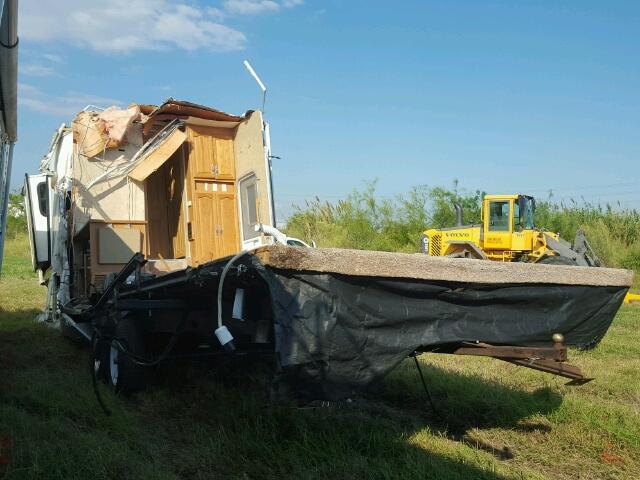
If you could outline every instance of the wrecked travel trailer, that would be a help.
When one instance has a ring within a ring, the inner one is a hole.
[[[588,381],[577,368],[566,364],[567,346],[593,347],[603,338],[633,279],[626,270],[475,261],[396,253],[311,248],[287,245],[289,239],[275,228],[271,174],[269,128],[258,110],[237,117],[211,108],[170,99],[158,107],[143,105],[101,110],[90,107],[79,113],[70,126],[60,126],[37,175],[27,175],[25,189],[34,264],[48,290],[45,317],[91,342],[95,375],[125,394],[143,388],[146,368],[175,357],[264,353],[272,355],[278,368],[273,391],[298,399],[338,400],[357,395],[389,372],[406,357],[422,351],[487,356],[567,377],[575,383]]]

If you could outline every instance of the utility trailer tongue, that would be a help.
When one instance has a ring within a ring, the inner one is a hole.
[[[589,381],[578,368],[566,364],[568,346],[591,349],[603,338],[632,281],[632,274],[624,270],[590,268],[474,261],[409,254],[336,249],[313,249],[283,246],[271,246],[158,277],[145,279],[143,256],[135,257],[95,303],[79,316],[90,322],[102,338],[113,339],[119,322],[133,322],[151,340],[161,322],[168,322],[176,335],[198,334],[201,344],[209,345],[205,351],[187,350],[191,355],[224,353],[213,334],[217,327],[217,294],[221,292],[222,308],[221,322],[233,337],[235,354],[274,352],[280,372],[274,380],[274,392],[302,400],[338,400],[357,395],[382,378],[406,357],[421,352],[486,356],[570,378],[572,385]],[[172,352],[167,355],[163,346],[154,355],[169,358]],[[197,326],[190,332],[185,331],[185,323]],[[224,267],[229,273],[221,286]],[[153,364],[153,354],[144,359]]]

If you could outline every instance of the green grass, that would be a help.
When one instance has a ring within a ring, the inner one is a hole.
[[[591,352],[571,352],[572,360],[597,379],[581,387],[565,387],[562,379],[493,360],[426,354],[420,357],[438,413],[431,411],[412,362],[406,361],[371,394],[350,404],[314,409],[301,409],[267,402],[269,367],[264,364],[181,364],[162,370],[148,391],[128,400],[101,390],[113,415],[106,417],[97,405],[90,383],[87,351],[62,337],[58,331],[33,321],[43,304],[45,288],[38,286],[25,255],[28,247],[19,239],[7,245],[7,258],[14,259],[0,282],[0,478],[105,479],[303,478],[530,479],[549,478],[615,479],[640,478],[640,307],[623,307],[601,345]]]
[[[4,246],[4,250],[2,271],[2,275],[8,278],[25,280],[34,278],[33,270],[30,258],[30,248],[27,236],[28,235],[24,234],[16,237],[9,237]]]

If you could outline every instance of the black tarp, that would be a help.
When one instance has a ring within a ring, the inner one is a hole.
[[[467,341],[479,341],[500,345],[533,346],[551,345],[552,333],[564,333],[567,345],[588,348],[595,346],[605,334],[627,291],[627,287],[575,286],[543,284],[494,285],[459,284],[420,280],[367,278],[330,274],[274,270],[259,266],[258,270],[269,286],[273,308],[276,348],[282,372],[278,380],[297,398],[337,400],[346,398],[358,393],[384,376],[412,352]]]

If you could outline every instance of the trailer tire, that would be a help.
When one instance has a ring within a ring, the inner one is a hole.
[[[144,344],[139,327],[136,324],[135,318],[129,317],[121,320],[116,327],[114,338],[108,343],[105,356],[107,361],[106,375],[108,383],[115,392],[128,396],[143,389],[145,385],[145,367],[138,364],[130,357],[129,352],[137,357],[144,357],[145,351]],[[124,352],[122,347],[126,348]]]
[[[545,264],[554,265],[577,266],[577,262],[573,259],[568,257],[562,256],[547,256],[539,261],[538,263]]]

